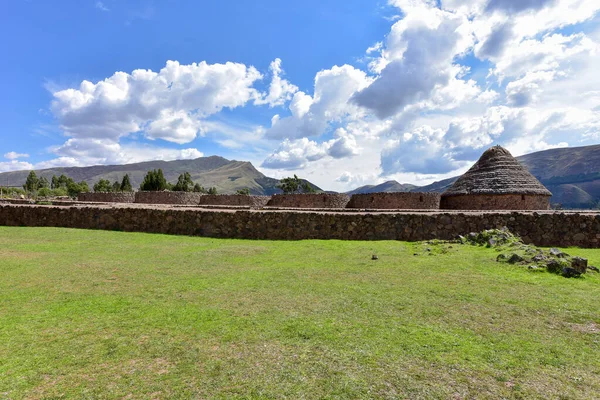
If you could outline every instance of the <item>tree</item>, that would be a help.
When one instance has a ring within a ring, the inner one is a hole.
[[[51,189],[55,190],[60,188],[60,185],[58,177],[55,176],[57,175],[53,175],[51,181]]]
[[[100,179],[93,187],[94,192],[109,192],[113,191],[113,187],[109,180],[104,179]]]
[[[47,178],[43,177],[42,177],[39,179],[38,186],[39,189],[44,188],[49,188],[50,186],[50,184]]]
[[[243,188],[236,191],[237,196],[238,195],[250,195],[250,189],[248,188]]]
[[[125,174],[122,180],[120,187],[120,191],[125,192],[132,192],[133,190],[130,180],[129,175],[127,174]]]
[[[162,169],[149,171],[144,178],[140,186],[140,190],[147,191],[160,191],[164,190],[168,188],[168,183],[164,177]]]
[[[294,176],[281,179],[279,184],[276,186],[279,188],[286,194],[309,193],[314,193],[316,192],[312,186],[307,182],[303,181],[294,174]]]
[[[36,175],[35,171],[30,171],[30,172],[23,187],[27,192],[33,192],[37,191],[39,184],[39,180]]]
[[[88,182],[83,181],[76,183],[72,178],[68,178],[67,188],[67,192],[69,196],[73,198],[77,197],[79,193],[85,192],[89,192],[89,187],[87,183]]]
[[[207,193],[210,195],[215,195],[217,194],[217,190],[216,187],[211,187],[209,188]]]
[[[53,195],[53,194],[52,190],[48,187],[40,187],[37,193],[38,197],[49,197]]]
[[[303,182],[301,186],[302,192],[305,193],[316,193],[316,192],[312,186],[307,182]]]
[[[184,192],[192,191],[194,187],[194,184],[191,178],[191,175],[187,172],[185,172],[178,177],[178,181],[172,188],[173,191],[186,191]]]
[[[117,181],[115,181],[112,185],[112,192],[120,192],[121,190],[121,184]]]
[[[207,190],[202,186],[198,183],[197,183],[194,185],[193,192],[202,193],[207,193]]]

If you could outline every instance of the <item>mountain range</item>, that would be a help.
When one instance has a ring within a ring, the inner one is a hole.
[[[559,204],[566,208],[596,208],[600,200],[600,145],[592,145],[590,146],[559,148],[551,149],[516,157],[531,173],[553,193],[551,204]],[[388,181],[380,185],[372,186],[364,186],[347,193],[368,193],[386,191],[403,192],[407,191],[418,192],[443,192],[453,184],[459,177],[453,177],[424,186],[415,186],[408,190],[404,190],[407,186],[394,181]],[[380,190],[386,188],[396,188],[399,190]]]
[[[121,180],[124,175],[128,174],[133,187],[138,188],[147,172],[154,169],[162,169],[165,177],[170,182],[175,183],[181,173],[189,172],[193,181],[200,184],[206,188],[213,187],[217,188],[218,193],[231,194],[241,189],[248,188],[251,194],[262,195],[270,195],[282,192],[277,186],[279,180],[265,176],[260,172],[249,162],[230,160],[217,156],[211,156],[188,160],[162,161],[153,161],[121,165],[101,165],[85,167],[66,167],[36,170],[37,177],[45,177],[49,180],[55,175],[65,174],[78,182],[86,181],[90,187],[101,179],[106,179],[112,182]],[[22,186],[30,171],[15,171],[0,174],[0,186]],[[309,182],[316,191],[322,191],[319,187]]]
[[[78,182],[84,180],[91,186],[99,180],[120,181],[125,174],[129,174],[133,187],[138,188],[148,170],[161,168],[167,180],[174,183],[182,172],[190,172],[192,179],[206,188],[216,186],[218,193],[235,193],[238,189],[248,188],[252,194],[269,195],[282,192],[276,187],[280,180],[265,176],[249,162],[230,160],[217,156],[212,156],[188,160],[164,161],[153,161],[121,165],[102,165],[86,167],[67,167],[36,170],[37,176],[43,176],[50,180],[53,175],[65,174]],[[600,145],[581,147],[558,148],[532,153],[516,158],[553,193],[552,204],[560,204],[566,208],[595,208],[600,202]],[[454,177],[423,186],[399,183],[393,180],[376,185],[368,185],[357,188],[346,193],[353,194],[380,192],[443,192],[459,177]],[[21,186],[25,181],[29,171],[0,172],[0,186]],[[322,191],[322,189],[311,183],[315,190]]]

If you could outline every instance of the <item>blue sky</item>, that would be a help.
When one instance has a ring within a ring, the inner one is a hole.
[[[3,3],[0,15],[1,82],[0,113],[1,120],[0,171],[61,166],[124,163],[158,158],[173,159],[215,154],[234,159],[251,161],[267,175],[278,177],[297,173],[328,189],[341,190],[389,179],[420,184],[461,172],[489,145],[501,143],[517,154],[559,146],[597,143],[600,127],[600,82],[593,72],[598,65],[598,4],[593,0],[533,0],[525,4],[514,0],[475,0],[305,1],[301,2],[263,1],[58,1],[26,0]]]

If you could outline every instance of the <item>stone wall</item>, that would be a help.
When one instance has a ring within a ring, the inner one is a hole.
[[[460,234],[505,226],[523,238],[525,242],[543,246],[561,246],[600,247],[600,213],[510,212],[470,212],[373,213],[286,211],[224,211],[212,211],[184,208],[154,207],[130,205],[94,205],[63,207],[55,206],[15,205],[2,204],[0,208],[0,225],[13,226],[40,226],[97,229],[204,236],[222,238],[287,240],[314,239],[375,240],[400,240],[413,241],[435,239],[454,239]]]
[[[211,205],[234,206],[248,206],[252,208],[261,208],[265,206],[271,198],[270,196],[241,195],[203,195],[199,201],[199,205]]]
[[[80,193],[77,198],[78,201],[83,202],[96,202],[119,203],[133,203],[135,199],[135,193],[131,192],[104,193],[100,192],[94,193],[89,193]]]
[[[550,209],[549,196],[507,194],[505,195],[468,195],[442,196],[440,205],[441,209],[452,210],[546,210]]]
[[[353,194],[346,208],[369,209],[422,209],[437,210],[440,206],[440,194],[438,193],[398,192],[400,193],[381,193],[359,194]]]
[[[139,191],[135,193],[135,203],[148,204],[160,204],[183,205],[197,205],[203,195],[202,193],[171,191]]]
[[[333,194],[321,193],[319,194],[279,194],[273,195],[271,199],[267,204],[268,207],[291,208],[306,208],[310,209],[329,208],[345,208],[351,198],[345,194]]]

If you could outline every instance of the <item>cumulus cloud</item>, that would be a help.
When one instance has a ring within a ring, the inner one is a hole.
[[[368,85],[371,81],[364,72],[347,64],[342,66],[335,66],[330,69],[318,72],[315,78],[313,97],[301,91],[295,93],[289,106],[291,116],[281,118],[278,114],[273,117],[271,126],[265,133],[266,137],[271,139],[294,138],[317,136],[322,134],[328,129],[330,121],[341,121],[358,112],[357,107],[349,102],[352,95]]]
[[[54,147],[50,150],[59,157],[49,161],[44,165],[55,166],[69,166],[92,165],[133,163],[158,159],[162,160],[191,159],[202,157],[203,153],[194,148],[180,149],[173,149],[141,144],[132,144],[122,145],[115,141],[108,139],[71,138],[62,145]]]
[[[261,166],[265,168],[274,169],[295,169],[305,167],[308,163],[320,160],[328,156],[337,159],[352,157],[359,154],[360,149],[354,136],[348,133],[341,128],[336,131],[334,139],[321,143],[305,138],[295,140],[285,139],[276,150],[267,157]]]
[[[244,105],[249,101],[260,97],[258,91],[252,85],[263,76],[254,68],[239,63],[209,64],[205,62],[183,65],[176,61],[168,61],[165,67],[158,72],[147,70],[136,70],[131,73],[117,72],[112,76],[102,81],[95,83],[83,81],[78,89],[65,89],[53,93],[52,111],[59,120],[61,128],[68,136],[83,138],[114,139],[136,132],[142,131],[145,125],[157,121],[161,121],[150,127],[150,137],[180,143],[193,140],[195,135],[190,131],[193,127],[192,120],[209,116],[218,112],[224,108],[236,108]],[[176,129],[164,129],[170,124]]]
[[[4,154],[4,158],[11,160],[15,160],[21,158],[28,158],[29,156],[29,154],[23,153],[19,153],[12,151]]]
[[[281,66],[281,59],[277,58],[271,63],[269,68],[272,74],[272,79],[269,88],[269,92],[261,98],[255,100],[254,104],[258,105],[267,104],[271,107],[279,106],[283,105],[292,98],[293,94],[298,91],[298,87],[286,80],[281,78],[283,74],[283,70]]]
[[[455,76],[457,71],[452,65],[452,58],[468,49],[471,39],[467,28],[468,20],[464,17],[429,6],[408,14],[401,20],[395,23],[387,39],[385,50],[378,65],[385,65],[376,80],[365,89],[354,95],[352,100],[356,104],[371,110],[380,118],[385,118],[393,115],[408,105],[428,98],[437,86],[444,86]]]
[[[0,172],[16,171],[21,170],[29,170],[33,169],[33,165],[27,162],[16,160],[10,160],[12,161],[4,162],[0,162]]]

